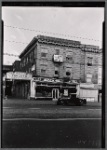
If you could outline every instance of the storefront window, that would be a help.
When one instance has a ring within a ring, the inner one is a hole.
[[[45,86],[37,86],[36,91],[36,96],[39,97],[52,97],[52,88]]]

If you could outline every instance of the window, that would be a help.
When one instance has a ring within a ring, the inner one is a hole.
[[[27,58],[27,64],[28,62],[28,56]]]
[[[56,77],[57,76],[59,75],[59,70],[58,72],[59,69],[56,65],[55,68],[55,72],[54,72]]]
[[[23,66],[25,66],[25,57],[23,61]]]
[[[72,61],[72,57],[71,56],[67,56],[66,59],[66,61]]]
[[[41,49],[41,57],[46,57],[48,53],[48,50],[46,49]]]
[[[46,70],[45,69],[41,69],[41,73],[43,76],[46,72]]]
[[[92,66],[92,59],[94,58],[90,57],[87,57],[87,64],[88,66]]]
[[[88,73],[90,74],[86,74],[86,82],[91,83],[92,79],[92,74]]]
[[[22,67],[24,67],[24,60],[22,60]]]
[[[26,57],[25,59],[25,66],[26,64]]]
[[[30,73],[31,72],[31,68],[27,69],[30,70],[28,72]]]
[[[94,61],[95,64],[98,64],[98,58],[95,58]]]
[[[68,71],[66,73],[67,76],[70,76],[71,73]]]
[[[31,62],[33,62],[34,55],[34,51],[32,51],[31,54]]]
[[[73,53],[74,52],[70,51],[66,53],[66,61],[72,63],[73,61]]]
[[[44,75],[46,74],[46,69],[41,69],[41,74]]]
[[[69,77],[71,76],[72,71],[72,67],[66,67],[66,76]]]
[[[59,55],[59,51],[60,53],[59,49],[56,49],[56,55]]]
[[[41,55],[41,57],[46,57],[47,53],[42,52]]]
[[[58,75],[58,71],[56,69],[55,71],[55,75]]]

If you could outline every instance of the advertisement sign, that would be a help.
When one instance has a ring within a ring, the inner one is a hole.
[[[34,77],[33,80],[36,81],[51,82],[61,82],[61,80],[59,79],[46,78]]]
[[[54,55],[54,62],[63,62],[63,56],[61,55]]]
[[[6,77],[6,79],[17,79],[28,80],[29,78],[29,81],[32,77],[32,75],[28,73],[22,72],[7,72]]]
[[[81,88],[94,88],[94,84],[82,83],[80,85]]]

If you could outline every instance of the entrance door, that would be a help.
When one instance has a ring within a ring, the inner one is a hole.
[[[59,89],[55,88],[52,90],[52,100],[58,100],[59,96]]]

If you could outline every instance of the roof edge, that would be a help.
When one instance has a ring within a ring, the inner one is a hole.
[[[37,37],[34,37],[31,41],[25,48],[21,53],[19,56],[20,60],[22,58],[24,54],[28,51],[30,46],[34,44],[37,40]]]

